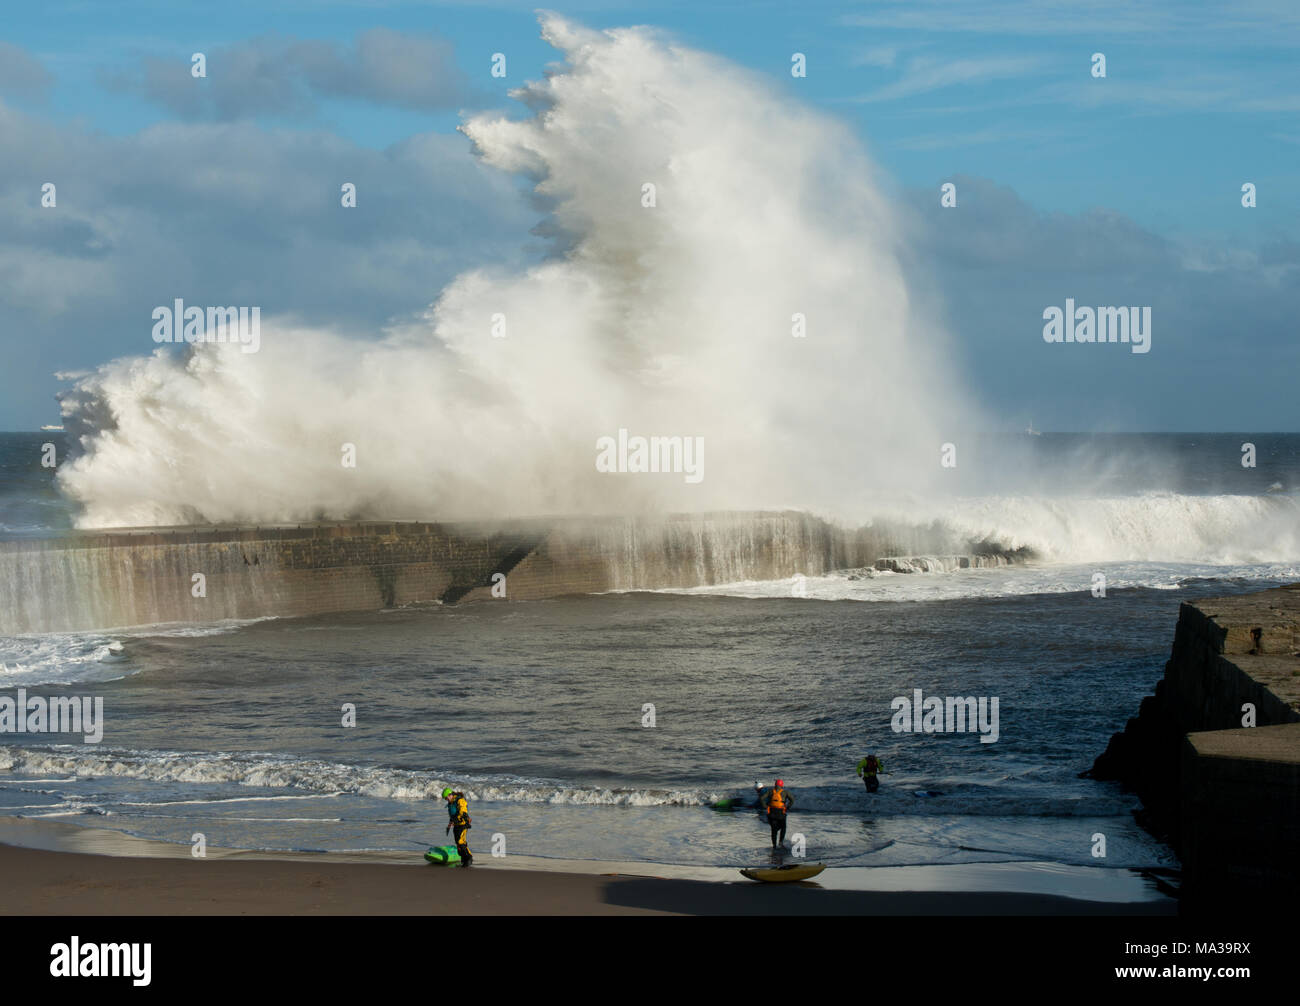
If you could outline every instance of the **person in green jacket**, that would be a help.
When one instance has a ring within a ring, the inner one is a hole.
[[[879,786],[877,774],[883,772],[883,763],[873,754],[868,754],[857,763],[856,769],[857,773],[863,780],[867,793],[875,793]]]

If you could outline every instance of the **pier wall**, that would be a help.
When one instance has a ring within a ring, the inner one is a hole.
[[[1024,554],[1000,552],[995,543],[961,540],[940,526],[877,525],[847,530],[800,511],[715,513],[637,517],[575,517],[475,523],[371,522],[268,527],[181,527],[82,532],[49,539],[0,542],[0,634],[82,630],[164,623],[361,611],[411,604],[490,599],[494,576],[506,575],[506,599],[525,600],[601,591],[662,589],[822,575],[833,570],[871,566],[905,572],[1022,561]]]
[[[1154,694],[1142,700],[1138,715],[1116,734],[1089,774],[1094,778],[1120,780],[1136,791],[1145,805],[1139,819],[1149,830],[1170,842],[1183,859],[1185,902],[1191,906],[1245,905],[1254,898],[1300,890],[1300,584],[1249,594],[1182,604],[1171,654]]]

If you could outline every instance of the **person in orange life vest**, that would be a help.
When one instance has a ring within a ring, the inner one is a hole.
[[[794,799],[783,787],[783,780],[777,779],[773,787],[762,794],[761,806],[766,810],[771,831],[773,849],[784,843],[786,832],[786,818],[793,805]]]

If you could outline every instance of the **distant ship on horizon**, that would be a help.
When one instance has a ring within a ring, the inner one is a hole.
[[[39,431],[63,431],[64,427],[61,425],[42,425]]]
[[[1034,436],[1041,436],[1042,432],[1034,429],[1032,425],[1032,420],[1031,420],[1025,432],[1027,435]]]

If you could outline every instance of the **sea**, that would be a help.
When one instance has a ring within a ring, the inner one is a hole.
[[[973,449],[983,476],[955,486],[926,516],[1027,551],[1028,561],[985,569],[919,563],[913,573],[850,569],[813,577],[515,602],[442,605],[214,624],[174,624],[0,638],[0,696],[102,697],[104,734],[96,745],[63,735],[0,733],[0,815],[54,820],[172,843],[263,850],[408,853],[446,842],[442,788],[463,789],[470,803],[475,856],[728,867],[771,862],[770,832],[745,801],[779,777],[793,798],[785,853],[840,867],[1029,863],[1101,870],[1177,871],[1177,856],[1133,821],[1138,799],[1118,784],[1081,777],[1162,676],[1181,603],[1300,581],[1300,434],[1060,434],[987,436]],[[78,517],[40,461],[43,443],[66,449],[61,433],[0,434],[0,532],[5,538],[66,535]],[[922,696],[972,697],[997,710],[996,732],[899,730],[899,702]],[[884,762],[879,792],[867,794],[853,767],[869,751]]]

